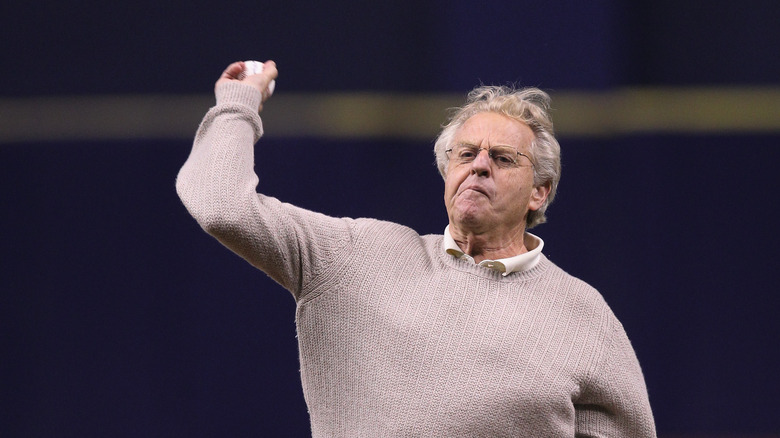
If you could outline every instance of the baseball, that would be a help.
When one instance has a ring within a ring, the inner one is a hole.
[[[264,70],[264,65],[262,62],[254,61],[245,61],[245,70],[239,75],[239,79],[243,80],[245,77],[260,73]],[[268,85],[267,89],[269,97],[274,92],[275,86],[275,80],[272,80]]]

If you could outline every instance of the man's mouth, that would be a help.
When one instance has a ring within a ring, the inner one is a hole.
[[[486,192],[483,188],[476,186],[467,186],[461,190],[459,194],[463,194],[469,191],[471,191],[479,193],[487,197],[488,196]]]

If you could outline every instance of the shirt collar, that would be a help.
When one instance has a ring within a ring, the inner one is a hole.
[[[538,263],[544,243],[542,239],[537,236],[530,233],[526,232],[524,236],[524,243],[528,252],[511,257],[494,260],[484,260],[478,265],[499,271],[504,277],[514,272],[524,271],[533,268]],[[444,231],[443,245],[445,252],[457,258],[467,260],[475,263],[473,258],[469,255],[464,253],[450,234],[448,225]]]

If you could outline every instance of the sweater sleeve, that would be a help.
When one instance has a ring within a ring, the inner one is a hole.
[[[626,437],[643,438],[656,436],[655,426],[643,375],[637,358],[629,340],[620,322],[612,315],[611,328],[606,335],[605,346],[589,379],[575,403],[576,419],[576,437]]]
[[[262,123],[257,111],[262,95],[252,87],[239,83],[227,83],[216,88],[217,104],[207,112],[197,132],[191,153],[178,175],[176,183],[177,191],[183,203],[202,228],[251,264],[265,272],[299,299],[307,283],[327,266],[350,242],[351,220],[333,218],[292,206],[256,192],[259,179],[254,170],[254,144],[263,134]]]

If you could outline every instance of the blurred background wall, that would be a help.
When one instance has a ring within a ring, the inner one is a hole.
[[[515,83],[543,88],[551,93],[564,164],[559,196],[549,210],[549,223],[536,228],[552,261],[598,288],[623,322],[643,367],[661,437],[780,437],[778,358],[777,194],[780,157],[780,3],[773,0],[724,1],[644,0],[446,2],[437,0],[280,2],[212,1],[23,2],[12,0],[0,4],[0,249],[0,435],[11,437],[138,437],[308,436],[309,424],[299,380],[292,296],[201,231],[174,192],[174,177],[187,156],[198,121],[213,102],[212,85],[229,62],[245,59],[275,59],[280,71],[276,93],[263,112],[266,136],[256,147],[260,189],[283,200],[336,216],[375,217],[403,223],[422,233],[441,233],[446,224],[441,181],[433,164],[432,143],[447,113],[475,85]]]

